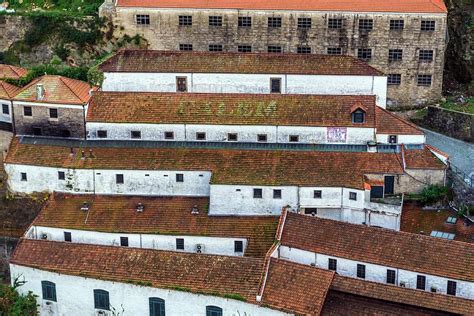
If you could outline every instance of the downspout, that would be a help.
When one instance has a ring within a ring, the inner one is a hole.
[[[10,101],[11,109],[12,125],[12,131],[15,136],[16,134],[16,127],[15,120],[14,107],[13,105],[14,101],[12,101],[14,100]]]
[[[96,195],[96,185],[95,181],[96,183],[95,179],[96,171],[95,169],[92,169],[93,175],[93,195]]]
[[[287,79],[288,75],[286,73],[285,76],[285,94],[288,94],[288,84]]]
[[[184,124],[184,141],[188,141],[187,138],[187,124]]]
[[[84,139],[85,141],[87,137],[86,124],[86,107],[87,106],[83,105],[83,129],[84,135]]]

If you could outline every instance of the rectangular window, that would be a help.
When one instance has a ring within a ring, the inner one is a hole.
[[[349,192],[349,199],[352,200],[356,201],[357,199],[357,193],[355,192]]]
[[[257,135],[257,141],[260,142],[267,142],[267,134],[261,134]]]
[[[191,44],[179,44],[179,50],[182,51],[192,51],[193,49],[193,45]]]
[[[433,31],[435,30],[436,22],[431,20],[429,21],[421,21],[421,28],[420,26],[421,31]]]
[[[116,184],[123,184],[124,182],[124,175],[122,174],[116,174]]]
[[[227,140],[230,141],[238,141],[238,137],[237,133],[228,133],[227,136]]]
[[[238,17],[238,27],[251,27],[252,25],[252,18],[250,17]]]
[[[124,247],[128,247],[129,245],[128,237],[120,237],[120,245]]]
[[[421,290],[425,290],[426,288],[426,277],[421,275],[418,275],[417,278],[416,288]]]
[[[366,61],[370,60],[372,57],[372,49],[368,48],[362,48],[357,50],[357,54],[358,58]]]
[[[434,53],[434,51],[432,50],[419,50],[419,61],[422,61],[429,62],[433,61]]]
[[[222,26],[222,16],[209,16],[209,26]]]
[[[343,19],[341,18],[329,18],[328,21],[328,28],[331,29],[342,29],[343,25]]]
[[[2,104],[2,113],[6,115],[9,115],[10,111],[9,110],[9,105],[7,104]]]
[[[57,119],[58,117],[58,109],[54,108],[50,108],[49,110],[49,114],[50,118]]]
[[[397,142],[397,135],[389,135],[388,138],[388,142],[392,144],[396,144]]]
[[[33,135],[37,136],[41,136],[42,134],[42,128],[40,127],[33,127]]]
[[[268,27],[271,28],[278,28],[282,26],[282,18],[280,17],[268,17]]]
[[[357,276],[358,278],[362,278],[365,279],[366,273],[366,269],[365,265],[361,264],[357,264]]]
[[[176,77],[176,80],[177,92],[187,92],[187,78],[185,77]]]
[[[273,93],[281,93],[281,78],[270,78],[270,92]]]
[[[311,54],[311,51],[312,53],[311,47],[307,46],[298,46],[297,49],[297,53],[302,54]]]
[[[131,131],[131,138],[134,139],[141,139],[141,131]]]
[[[297,27],[300,29],[310,29],[312,26],[312,19],[310,18],[298,18]]]
[[[260,188],[254,188],[253,191],[253,198],[257,198],[261,199],[263,195],[263,190]]]
[[[245,53],[252,52],[252,46],[250,45],[238,45],[238,52]]]
[[[401,74],[388,74],[387,79],[387,84],[390,85],[400,85],[401,83]]]
[[[150,297],[149,300],[149,306],[150,316],[165,316],[165,302],[163,299],[155,297]]]
[[[274,189],[273,192],[273,198],[276,199],[281,199],[282,197],[282,190],[280,189]]]
[[[192,16],[179,16],[179,26],[192,26]]]
[[[315,216],[317,213],[317,208],[305,208],[304,210],[304,214],[309,215]]]
[[[322,197],[322,190],[314,190],[313,193],[313,198],[316,199],[321,199]]]
[[[136,24],[139,25],[149,25],[150,23],[150,16],[148,15],[141,15],[137,14],[136,17]]]
[[[70,242],[72,241],[72,237],[71,232],[64,232],[64,241],[66,242]]]
[[[27,181],[27,173],[22,172],[20,175],[21,175],[21,181]]]
[[[63,171],[58,171],[58,180],[65,180],[65,172]]]
[[[242,253],[243,251],[243,241],[237,240],[235,241],[234,242],[234,252],[238,253]]]
[[[182,174],[178,173],[177,175],[176,173],[176,182],[184,182],[184,174]]]
[[[173,140],[174,138],[174,132],[170,131],[165,131],[164,134],[166,140]]]
[[[179,250],[184,250],[184,239],[182,238],[176,238],[176,249]]]
[[[389,49],[389,54],[388,56],[389,62],[397,61],[401,61],[403,57],[403,50],[401,49]]]
[[[386,283],[389,284],[395,284],[396,278],[396,272],[395,270],[387,269]]]
[[[97,133],[97,137],[100,138],[107,138],[107,131],[105,130],[98,130]]]
[[[206,140],[206,133],[204,132],[197,132],[196,135],[196,140]]]
[[[327,54],[330,55],[341,55],[342,53],[342,48],[340,47],[328,47],[327,50]]]
[[[94,289],[94,305],[95,309],[110,310],[109,295],[109,293],[108,292],[104,290]]]
[[[364,123],[365,121],[365,112],[360,109],[358,109],[352,113],[352,122],[355,123]]]
[[[432,75],[418,75],[417,78],[417,82],[418,86],[431,86],[432,80]]]
[[[299,142],[299,136],[297,135],[289,135],[289,142]]]
[[[270,53],[282,53],[282,47],[277,45],[269,45],[267,48],[267,52]]]
[[[390,30],[403,30],[404,28],[404,20],[390,20]]]
[[[223,50],[223,45],[217,44],[210,44],[208,50],[211,52],[222,52]]]
[[[337,260],[332,258],[329,258],[328,261],[328,269],[333,271],[337,271]]]
[[[373,19],[360,19],[359,22],[359,30],[367,30],[369,31],[373,29]]]
[[[456,293],[457,283],[454,281],[448,280],[447,283],[447,294],[450,295],[454,295],[455,297]]]
[[[57,301],[56,296],[56,292],[55,283],[47,281],[43,281],[41,282],[42,286],[42,294],[43,300],[55,301],[56,302]]]
[[[32,107],[28,106],[24,106],[23,111],[24,109],[24,116],[31,117],[32,115]]]

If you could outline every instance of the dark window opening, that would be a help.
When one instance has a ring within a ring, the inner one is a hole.
[[[206,306],[206,316],[222,316],[223,314],[222,308],[215,306]]]
[[[222,52],[223,50],[223,45],[217,44],[210,44],[208,50],[211,52]]]
[[[260,188],[254,188],[253,191],[253,198],[260,198],[258,199],[262,198],[263,194],[263,190]]]
[[[227,136],[227,140],[230,141],[238,141],[238,137],[237,133],[228,133]]]
[[[177,88],[177,92],[187,92],[187,78],[185,77],[178,77],[176,78]]]
[[[222,16],[209,16],[209,26],[222,26]]]
[[[327,50],[327,54],[330,55],[341,55],[342,53],[342,48],[340,47],[328,47]]]
[[[120,237],[120,245],[124,247],[128,247],[129,246],[129,242],[128,237]]]
[[[238,52],[245,53],[252,52],[252,46],[250,45],[238,45]]]
[[[40,127],[33,127],[33,135],[37,136],[41,136],[42,134],[42,128]]]
[[[433,61],[434,57],[434,51],[432,50],[419,50],[419,59],[420,61],[429,62]]]
[[[397,61],[401,61],[403,58],[403,50],[401,49],[389,49],[389,57],[388,55],[389,62]]]
[[[97,133],[97,137],[100,138],[107,138],[107,131],[105,130],[98,130]]]
[[[275,45],[269,45],[267,48],[267,52],[270,53],[282,53],[282,51],[283,51],[281,46]]]
[[[165,131],[164,136],[165,134],[165,139],[170,140],[174,139],[174,132],[170,131]]]
[[[150,23],[150,16],[148,15],[136,15],[136,24],[141,25],[149,25]]]
[[[373,29],[373,20],[371,19],[360,19],[359,22],[359,30],[367,30],[369,31]]]
[[[337,260],[332,258],[329,258],[328,261],[328,270],[337,271]]]
[[[390,20],[390,30],[403,30],[404,28],[404,20]]]
[[[192,26],[192,16],[179,16],[179,26]]]
[[[358,278],[362,278],[365,279],[366,275],[366,266],[362,264],[357,264],[357,276]]]
[[[27,181],[27,173],[22,173],[24,172],[20,173],[21,177],[21,181]]]
[[[196,135],[196,140],[206,140],[206,133],[204,132],[197,132]]]
[[[70,242],[72,241],[72,237],[71,232],[64,232],[64,241],[66,242]]]
[[[276,199],[281,199],[282,197],[282,190],[280,189],[274,189],[273,192],[273,198]]]
[[[237,240],[235,241],[234,242],[234,252],[238,253],[242,253],[243,251],[243,241]]]
[[[418,275],[417,278],[416,288],[421,290],[425,290],[426,288],[426,277],[424,276]]]
[[[457,283],[454,281],[448,280],[447,283],[447,294],[450,295],[454,295],[455,297],[456,293]]]
[[[362,49],[358,49],[357,52],[358,58],[366,61],[370,60],[372,57],[372,49],[366,48],[360,48]]]
[[[155,297],[150,297],[149,300],[149,302],[150,316],[165,316],[165,301],[162,299]]]
[[[271,78],[270,81],[270,92],[273,93],[281,93],[281,78]]]
[[[193,45],[191,44],[179,44],[179,50],[182,51],[192,51],[193,49]]]
[[[252,25],[252,18],[250,17],[238,17],[238,26],[241,27],[251,27]]]
[[[306,215],[310,215],[314,216],[317,215],[317,208],[305,208],[304,210],[304,214]]]
[[[420,26],[421,31],[434,31],[435,29],[436,22],[434,21],[421,21],[421,28]]]
[[[141,131],[131,131],[131,138],[134,139],[141,139]]]
[[[6,115],[9,115],[10,114],[9,105],[7,104],[2,104],[2,113]]]
[[[343,19],[339,18],[329,18],[328,21],[328,28],[331,29],[341,29],[343,26]]]
[[[313,198],[317,199],[321,199],[322,197],[322,190],[314,190],[313,193]]]
[[[395,270],[387,269],[386,283],[389,284],[395,284],[396,278],[396,272]]]
[[[300,29],[310,29],[312,26],[312,19],[310,18],[298,18],[297,27]]]
[[[65,172],[63,171],[58,171],[58,180],[65,180]]]
[[[289,142],[299,142],[299,136],[297,135],[289,135]]]
[[[298,46],[297,49],[297,53],[302,54],[311,54],[312,50],[311,47],[307,46]]]
[[[94,305],[95,309],[110,310],[109,295],[109,293],[107,291],[98,289],[96,289],[92,292],[94,292]]]
[[[271,28],[278,28],[282,26],[282,18],[280,17],[268,17],[268,27]]]
[[[400,85],[401,83],[401,74],[388,74],[387,80],[387,84],[390,85]]]
[[[116,184],[123,184],[124,182],[124,175],[122,174],[116,174]]]
[[[257,137],[257,141],[260,142],[267,142],[267,134],[258,134]]]
[[[388,142],[392,144],[396,144],[398,142],[397,137],[397,135],[389,135],[388,138]]]
[[[176,173],[176,182],[184,182],[184,174],[182,174],[178,173],[177,175]]]
[[[363,110],[359,109],[352,113],[352,122],[355,123],[364,123],[365,121],[365,112]]]
[[[432,75],[418,75],[417,78],[417,82],[418,86],[431,86],[432,82]]]
[[[23,111],[24,109],[24,116],[32,116],[32,107],[28,106],[24,106]]]
[[[41,282],[42,288],[42,294],[43,300],[55,301],[56,303],[57,299],[56,296],[56,292],[55,283],[47,281],[43,281]]]
[[[355,192],[349,192],[349,199],[352,200],[356,201],[357,199],[357,193]]]
[[[184,239],[182,238],[176,238],[176,249],[179,250],[184,250]]]

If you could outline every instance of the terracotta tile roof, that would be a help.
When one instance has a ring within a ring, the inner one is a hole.
[[[433,154],[429,148],[425,147],[425,150],[408,150],[402,146],[403,153],[405,160],[407,169],[433,169],[438,170],[443,169],[447,169],[447,166]]]
[[[320,269],[275,258],[270,258],[270,265],[264,290],[262,299],[262,303],[271,307],[275,307],[284,311],[291,312],[303,315],[320,315],[328,291],[334,276],[334,272]]]
[[[130,123],[180,124],[275,125],[308,126],[336,126],[359,127],[375,127],[375,96],[344,96],[322,95],[224,94],[194,94],[122,92],[96,92],[91,99],[87,117],[87,122]],[[350,107],[355,103],[364,105],[367,112],[365,124],[356,124],[352,123]]]
[[[100,69],[104,72],[141,72],[180,73],[247,73],[262,74],[296,74],[319,75],[349,75],[382,76],[382,73],[359,59],[348,56],[336,56],[308,54],[285,53],[281,54],[261,53],[246,53],[246,54],[227,52],[191,52],[144,50],[121,50],[100,65]]]
[[[37,240],[21,239],[9,263],[64,274],[127,283],[135,283],[142,282],[153,287],[186,290],[197,293],[222,296],[227,295],[238,295],[250,302],[255,302],[256,295],[263,268],[263,259],[243,257],[195,254],[135,248],[72,243]]]
[[[474,300],[465,299],[459,297],[419,290],[406,288],[363,280],[341,276],[336,274],[331,285],[331,290],[363,296],[364,297],[414,306],[422,308],[464,315],[470,315],[474,309]]]
[[[56,103],[78,105],[84,105],[89,101],[90,97],[89,93],[91,89],[96,89],[86,82],[55,75],[44,75],[44,76],[37,78],[21,89],[19,93],[14,98],[15,101],[23,101],[49,103]],[[45,92],[45,96],[43,100],[37,100],[36,93],[36,84],[43,84]]]
[[[277,223],[279,218],[272,216],[207,216],[209,199],[204,197],[154,197],[132,196],[82,195],[69,195],[55,193],[45,205],[33,224],[38,226],[53,227],[116,233],[132,233],[155,234],[196,235],[214,237],[236,237],[245,238],[249,240],[245,255],[263,257],[274,242]],[[85,212],[78,211],[86,200],[90,206],[90,212]],[[139,213],[135,211],[137,203],[143,203],[145,210]],[[200,211],[198,215],[192,215],[191,210],[195,204]]]
[[[0,98],[3,99],[12,99],[15,94],[19,92],[20,88],[14,85],[8,83],[2,80],[0,80]]]
[[[452,241],[415,234],[336,221],[297,214],[288,212],[280,244],[292,247],[337,257],[344,258],[423,273],[461,280],[474,281],[474,275],[471,270],[474,265],[474,246],[465,242]],[[337,236],[329,239],[328,236]]]
[[[388,111],[382,108],[377,106],[376,109],[376,125],[378,134],[384,134],[407,135],[424,135],[423,131],[415,125],[401,118],[395,114]]]
[[[447,8],[442,0],[408,0],[386,1],[376,1],[364,0],[360,1],[348,0],[331,1],[325,0],[292,0],[276,1],[254,0],[180,0],[118,0],[115,4],[119,7],[165,8],[184,8],[207,9],[231,9],[254,10],[284,10],[307,11],[334,11],[357,12],[398,12],[431,13],[447,13]]]
[[[139,170],[208,170],[213,172],[211,182],[215,184],[258,185],[285,185],[351,187],[364,189],[364,173],[381,173],[402,174],[400,154],[391,153],[345,152],[261,150],[205,149],[181,148],[141,148],[139,144],[128,147],[92,147],[93,158],[81,159],[81,150],[85,151],[85,156],[89,157],[89,148],[73,148],[74,154],[70,154],[70,149],[67,145],[63,147],[51,145],[21,143],[19,137],[15,137],[12,141],[5,162],[12,164],[22,164],[65,168]]]
[[[5,64],[0,64],[0,79],[18,79],[27,75],[28,70],[23,68],[9,65]]]

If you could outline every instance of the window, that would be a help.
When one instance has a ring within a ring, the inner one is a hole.
[[[387,84],[390,85],[400,85],[401,83],[401,74],[388,74],[387,80]]]
[[[250,17],[238,17],[238,27],[251,27],[252,25],[252,18]]]
[[[55,301],[56,302],[57,301],[56,296],[56,292],[55,283],[47,281],[43,281],[41,282],[42,288],[42,294],[43,300]]]
[[[357,276],[358,278],[362,278],[365,279],[366,272],[366,268],[365,265],[361,264],[357,264]]]
[[[430,62],[433,61],[434,51],[432,50],[419,50],[419,60],[422,61]]]
[[[243,251],[243,241],[237,240],[235,241],[234,242],[234,252],[238,253],[242,253]]]
[[[222,52],[223,50],[223,46],[219,44],[213,44],[209,45],[209,51],[212,52]]]
[[[449,216],[446,220],[446,223],[451,224],[455,224],[457,222],[457,218],[453,216]]]
[[[434,31],[435,29],[436,22],[434,21],[421,21],[421,31]]]
[[[315,216],[317,213],[317,208],[305,208],[304,210],[304,214],[309,215]]]
[[[343,26],[343,19],[339,18],[329,18],[328,21],[328,28],[331,29],[341,29]]]
[[[124,247],[128,247],[129,246],[129,242],[128,237],[120,237],[120,245]]]
[[[327,54],[330,55],[341,55],[342,53],[342,48],[338,47],[328,47],[327,50]]]
[[[432,231],[430,235],[432,237],[441,238],[450,240],[454,240],[455,236],[455,234],[439,231]]]
[[[264,191],[260,188],[254,188],[253,191],[253,198],[260,198],[258,199],[262,198],[263,192]]]
[[[179,26],[192,26],[192,16],[179,16]]]
[[[260,142],[267,142],[267,134],[261,134],[257,135],[257,141]]]
[[[349,199],[352,200],[356,201],[357,199],[357,193],[355,192],[349,192]]]
[[[184,250],[184,239],[182,238],[176,238],[176,249],[179,250]]]
[[[281,199],[282,197],[282,190],[280,189],[274,189],[273,192],[273,198],[276,199]]]
[[[131,138],[134,139],[141,139],[141,131],[131,131]]]
[[[107,131],[105,130],[98,130],[97,133],[97,137],[100,138],[107,138]]]
[[[430,86],[432,82],[432,75],[418,75],[417,78],[417,82],[418,86]]]
[[[281,53],[282,51],[282,47],[277,45],[269,45],[267,48],[267,52],[270,53]]]
[[[122,174],[116,174],[116,184],[123,184],[124,182],[124,175]]]
[[[197,132],[196,135],[196,140],[206,140],[206,133],[204,132]]]
[[[366,48],[362,48],[357,50],[357,54],[359,59],[366,60],[366,61],[371,59],[372,57],[372,49]]]
[[[222,308],[215,306],[206,306],[206,316],[222,316],[223,314]]]
[[[41,136],[42,134],[42,129],[39,127],[33,127],[33,135],[37,136]]]
[[[270,92],[273,93],[281,93],[281,78],[270,78]]]
[[[416,288],[421,290],[425,290],[426,288],[426,277],[421,275],[418,275],[417,278]]]
[[[174,132],[170,131],[165,131],[164,133],[165,139],[169,140],[173,140],[174,138]]]
[[[193,45],[191,44],[179,44],[179,50],[182,51],[192,51],[193,49]]]
[[[28,116],[31,117],[32,115],[32,107],[28,106],[24,106],[23,111],[24,109],[23,113],[24,111],[24,116]]]
[[[177,92],[187,92],[187,78],[185,77],[178,77],[176,78],[177,88]]]
[[[332,258],[329,258],[328,261],[328,269],[333,271],[337,271],[337,260]]]
[[[299,142],[299,136],[297,135],[289,135],[289,142]]]
[[[20,175],[21,175],[21,181],[27,181],[27,173],[22,172]]]
[[[239,52],[243,53],[252,52],[252,48],[251,45],[238,45],[238,52]]]
[[[373,20],[371,19],[360,19],[359,22],[359,30],[367,30],[369,31],[373,29]]]
[[[150,316],[165,316],[165,301],[162,299],[154,297],[150,297],[152,298],[149,298],[149,302]]]
[[[313,198],[317,199],[321,199],[322,197],[322,190],[314,190],[313,193]]]
[[[389,49],[389,54],[388,59],[389,57],[389,62],[397,61],[401,61],[403,56],[403,50],[401,49]]]
[[[271,28],[278,28],[282,26],[282,18],[280,17],[269,17],[268,20],[268,27]]]
[[[176,182],[184,182],[184,174],[182,174],[178,173],[177,175],[176,173]]]
[[[396,274],[395,270],[387,269],[386,283],[389,284],[395,284]]]
[[[7,104],[2,104],[2,113],[6,115],[9,115],[10,111],[9,110],[9,105]]]
[[[447,283],[447,294],[450,295],[456,295],[456,291],[457,283],[454,281],[448,280]]]
[[[397,135],[389,135],[388,138],[388,143],[392,144],[396,144],[397,142]]]
[[[230,141],[238,141],[238,137],[237,133],[228,133],[227,136],[227,140]]]
[[[403,30],[404,28],[404,20],[390,20],[390,30]]]
[[[365,112],[359,108],[352,113],[352,122],[355,123],[364,123],[365,121]]]
[[[297,53],[302,54],[311,54],[311,51],[312,53],[311,47],[307,46],[298,46],[297,49]]]
[[[312,25],[312,19],[310,18],[298,18],[298,20],[297,25],[299,29],[310,29]]]
[[[58,180],[65,180],[65,172],[63,171],[58,171]]]
[[[209,16],[209,26],[222,26],[222,16]]]
[[[136,15],[136,24],[139,25],[149,25],[150,23],[150,16],[148,15]]]
[[[64,232],[64,241],[67,242],[71,242],[72,240],[71,232]]]
[[[95,309],[110,310],[109,295],[109,293],[107,291],[98,289],[94,289],[94,303]]]

